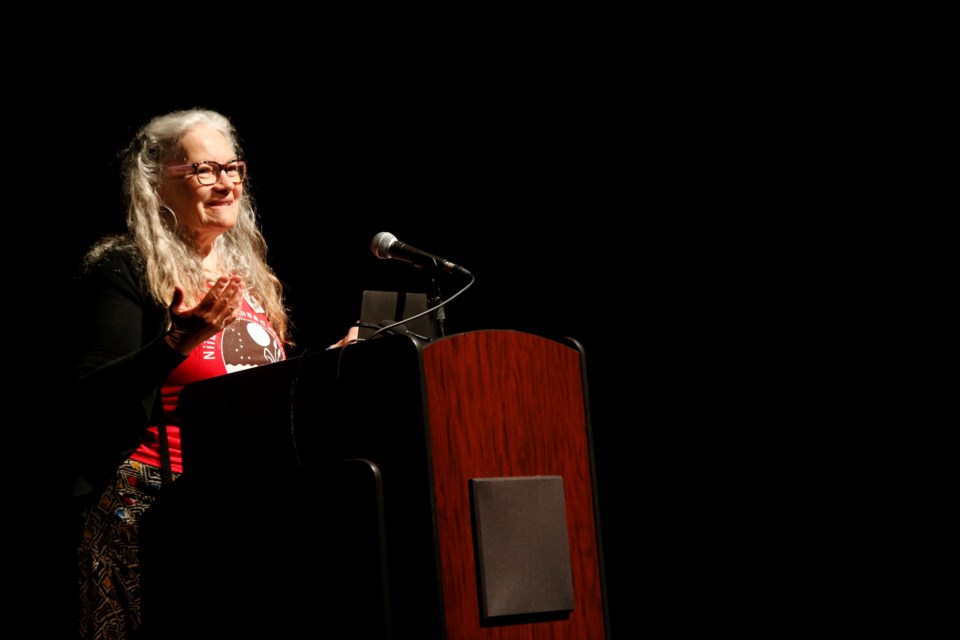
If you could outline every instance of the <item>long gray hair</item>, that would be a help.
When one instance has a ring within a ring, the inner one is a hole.
[[[174,284],[180,284],[185,290],[187,300],[197,300],[207,292],[200,256],[178,232],[175,216],[163,203],[158,193],[162,182],[164,165],[182,158],[181,142],[185,134],[198,125],[206,125],[222,133],[240,158],[242,154],[235,128],[229,119],[217,112],[204,109],[188,109],[155,117],[139,130],[130,144],[121,154],[127,229],[144,257],[146,278],[149,290],[156,300],[167,307],[172,300]],[[288,312],[284,304],[282,284],[266,261],[267,246],[258,223],[254,200],[248,179],[238,204],[238,217],[236,225],[216,239],[221,270],[243,277],[248,293],[259,301],[278,336],[287,344],[292,344]]]

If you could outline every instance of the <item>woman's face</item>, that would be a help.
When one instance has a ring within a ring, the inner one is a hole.
[[[198,247],[210,246],[216,237],[233,227],[237,220],[238,203],[243,191],[243,182],[235,183],[224,169],[216,178],[217,164],[211,164],[212,170],[204,181],[214,180],[213,184],[203,185],[192,164],[206,162],[217,163],[224,167],[237,160],[234,150],[220,132],[205,125],[199,125],[187,133],[182,140],[183,161],[170,164],[159,193],[165,205],[173,211],[181,231]]]

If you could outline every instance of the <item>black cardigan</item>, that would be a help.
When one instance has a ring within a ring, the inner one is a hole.
[[[168,311],[151,297],[146,286],[142,255],[131,241],[124,240],[93,260],[87,260],[74,280],[75,308],[78,315],[72,365],[77,419],[68,427],[78,476],[73,493],[96,492],[112,475],[118,465],[136,450],[150,424],[156,424],[157,392],[163,382],[186,357],[170,347],[163,338],[167,325]]]

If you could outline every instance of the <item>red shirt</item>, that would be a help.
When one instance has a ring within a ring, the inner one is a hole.
[[[180,392],[186,384],[265,364],[273,363],[286,359],[286,354],[280,341],[271,328],[262,309],[256,301],[249,296],[244,296],[242,315],[222,331],[199,346],[173,371],[162,386],[163,407],[167,428],[172,472],[179,473],[183,472],[179,425],[176,412]],[[135,460],[157,467],[161,467],[157,426],[150,426],[145,440],[131,457]]]

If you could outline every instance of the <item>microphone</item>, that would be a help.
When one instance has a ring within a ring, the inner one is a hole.
[[[371,249],[375,256],[381,259],[396,259],[408,262],[416,266],[434,269],[442,269],[448,273],[456,272],[465,276],[472,277],[471,273],[466,269],[449,261],[420,250],[400,241],[392,234],[388,232],[380,232],[373,237],[371,244]]]

